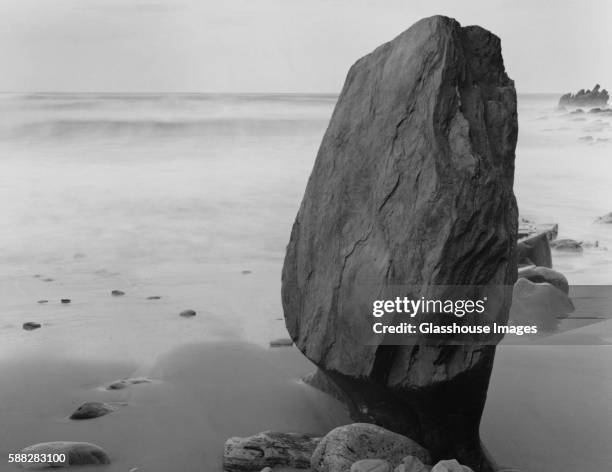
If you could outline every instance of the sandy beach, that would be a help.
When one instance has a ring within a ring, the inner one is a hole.
[[[336,98],[327,96],[283,97],[151,97],[134,104],[130,97],[52,96],[4,96],[1,105],[9,118],[3,122],[0,168],[0,204],[7,219],[0,236],[3,248],[0,285],[3,313],[0,334],[0,457],[37,442],[60,440],[90,441],[104,447],[112,459],[108,472],[220,471],[224,440],[267,430],[325,432],[350,420],[343,405],[299,381],[314,368],[295,348],[269,348],[269,341],[286,336],[280,300],[280,272],[291,225],[323,131]],[[482,428],[484,444],[501,463],[529,471],[604,470],[612,461],[606,442],[612,431],[612,353],[611,346],[580,342],[592,338],[610,344],[612,321],[603,321],[562,334],[564,345],[501,346],[496,357]],[[586,249],[581,256],[553,254],[556,269],[565,274],[572,285],[612,283],[612,233],[609,226],[591,224],[594,218],[610,211],[608,122],[610,117],[585,116],[585,123],[555,109],[555,96],[519,97],[520,134],[515,185],[521,211],[541,221],[560,223],[560,236],[599,242],[599,249]],[[118,408],[108,416],[85,421],[68,420],[69,415],[84,401],[112,402]],[[138,377],[151,380],[116,392],[104,389],[115,380]],[[21,325],[28,321],[41,323],[42,328],[26,332]],[[590,144],[579,139],[588,133],[603,139]],[[571,157],[589,151],[588,165]],[[185,308],[197,311],[195,318],[178,316]],[[172,120],[180,124],[160,127],[155,122]],[[18,470],[2,460],[0,470]],[[111,296],[112,289],[126,292],[122,297]]]

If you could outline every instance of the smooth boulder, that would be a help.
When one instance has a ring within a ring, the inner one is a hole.
[[[24,468],[33,470],[51,468],[74,466],[97,465],[103,465],[110,464],[110,459],[106,452],[99,446],[91,443],[83,442],[57,441],[34,444],[21,450],[21,454],[43,454],[47,455],[64,454],[66,460],[61,463],[57,462],[37,463],[23,463]]]
[[[115,410],[114,407],[106,403],[100,402],[86,402],[80,406],[71,414],[70,419],[75,420],[80,420],[91,419],[107,415]]]
[[[559,272],[546,267],[529,266],[518,269],[518,277],[526,279],[534,283],[548,283],[557,288],[566,294],[569,294],[569,284],[566,277]]]
[[[516,272],[517,210],[513,189],[515,149],[518,129],[514,83],[505,72],[499,38],[479,26],[463,27],[451,18],[436,16],[421,21],[352,65],[322,142],[291,233],[282,272],[282,299],[287,329],[299,349],[351,396],[349,407],[355,420],[374,422],[419,441],[437,457],[459,457],[490,471],[477,432],[484,404],[495,350],[494,341],[482,347],[470,342],[453,346],[425,335],[416,336],[413,345],[385,345],[383,337],[372,338],[372,300],[399,295],[437,299],[448,299],[447,287],[475,287],[469,297],[489,299],[488,321],[506,324]]]
[[[539,332],[545,331],[553,331],[557,329],[559,323],[559,319],[571,314],[575,309],[573,303],[567,294],[547,283],[534,283],[524,278],[520,278],[514,286],[513,293],[513,299],[509,317],[511,323],[518,325],[537,325]]]
[[[312,456],[310,466],[316,472],[346,472],[354,462],[366,459],[377,459],[389,462],[393,468],[399,465],[406,456],[413,456],[425,463],[431,462],[430,454],[426,449],[411,439],[380,427],[373,424],[361,423],[355,423],[336,428],[327,434],[319,443]]]

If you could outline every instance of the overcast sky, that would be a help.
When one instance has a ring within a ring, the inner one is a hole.
[[[501,37],[506,67],[519,92],[564,91],[593,86],[595,80],[612,89],[612,64],[610,32],[612,1],[528,0],[368,0],[0,0],[0,91],[251,92],[338,92],[350,65],[357,59],[404,30],[421,17],[442,14],[457,18],[463,25],[480,24]]]

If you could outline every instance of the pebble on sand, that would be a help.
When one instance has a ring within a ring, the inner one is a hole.
[[[114,382],[107,386],[106,390],[120,390],[128,387],[131,385],[136,385],[140,384],[151,383],[150,379],[142,377],[137,378],[132,378],[122,379]]]
[[[61,303],[63,304],[67,304],[71,303],[71,299],[66,298],[62,298],[64,299],[61,299]]]
[[[270,347],[288,347],[293,346],[293,341],[289,338],[281,338],[274,340],[270,341]]]
[[[178,314],[182,317],[192,317],[196,315],[196,313],[195,311],[191,309],[186,309],[188,310],[184,310]]]
[[[24,330],[29,330],[27,331],[34,330],[40,328],[41,328],[41,324],[36,322],[27,322],[22,325],[22,326]]]
[[[122,296],[126,293],[120,290],[112,290],[111,293],[112,296]]]
[[[80,420],[96,418],[102,416],[106,415],[114,411],[114,408],[110,405],[106,403],[98,402],[86,402],[80,406],[71,414],[70,419],[75,420]]]
[[[71,466],[110,464],[110,459],[107,454],[100,446],[90,443],[83,442],[55,441],[35,444],[27,447],[21,450],[21,454],[37,454],[46,457],[61,454],[65,454],[65,461],[62,463],[54,462],[40,463],[42,462],[23,463],[24,469],[32,469],[51,468]]]

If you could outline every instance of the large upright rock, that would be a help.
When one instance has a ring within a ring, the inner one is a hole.
[[[512,188],[517,130],[516,95],[512,80],[505,74],[499,38],[480,27],[461,27],[454,19],[438,16],[422,20],[393,40],[356,62],[351,68],[324,137],[291,234],[282,274],[282,298],[287,329],[301,351],[324,371],[352,398],[355,419],[376,423],[412,438],[430,450],[434,458],[455,457],[479,471],[489,468],[480,446],[478,431],[495,350],[495,345],[444,345],[423,335],[413,345],[385,346],[382,339],[372,342],[371,302],[386,297],[402,286],[405,296],[444,297],[444,285],[505,286],[489,305],[486,316],[500,323],[506,323],[516,271],[517,208]],[[487,287],[477,293],[487,295]]]

